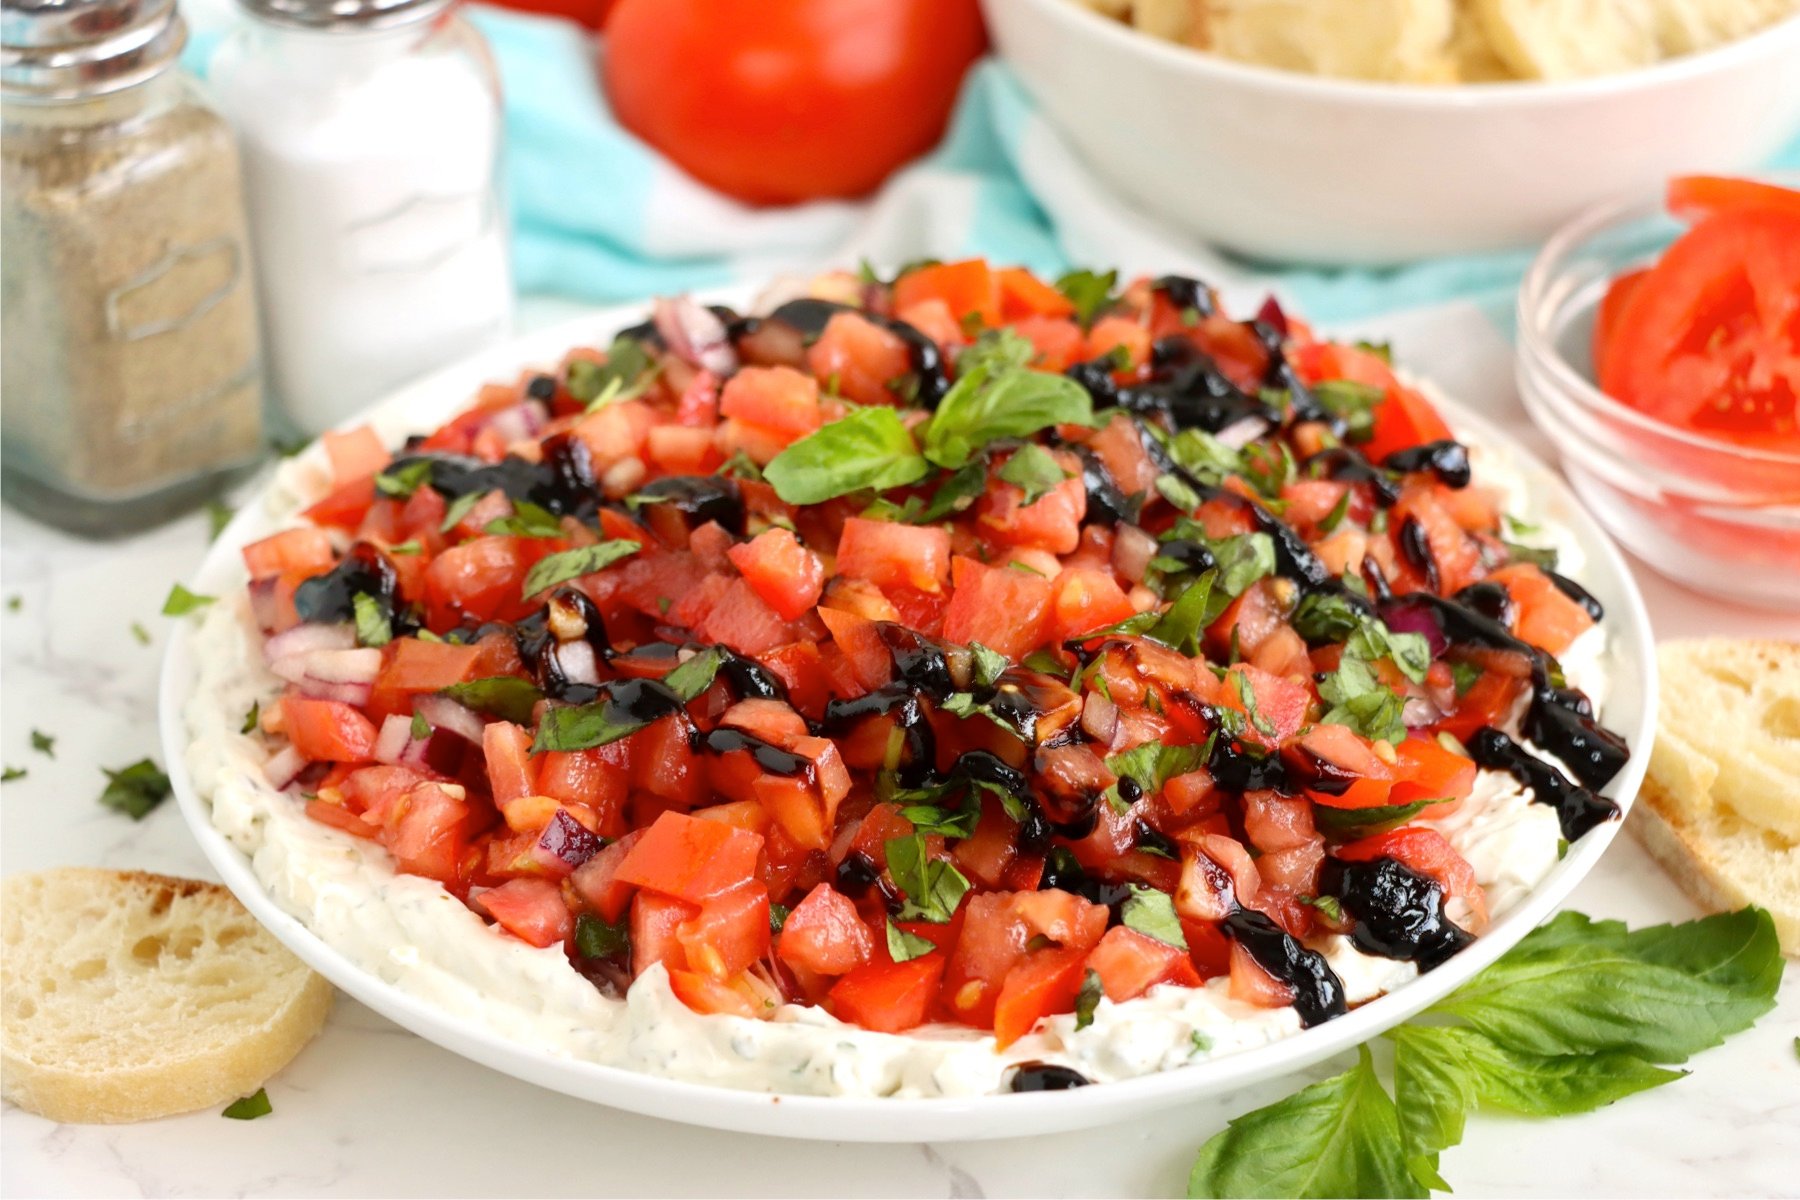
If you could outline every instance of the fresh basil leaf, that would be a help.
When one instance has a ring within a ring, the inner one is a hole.
[[[226,1118],[236,1120],[250,1120],[269,1115],[273,1110],[264,1088],[259,1088],[254,1094],[238,1099],[225,1108],[221,1115]]]
[[[1092,1025],[1099,1001],[1104,997],[1104,984],[1098,972],[1090,968],[1085,972],[1082,984],[1077,994],[1074,1011],[1076,1017],[1075,1030],[1079,1031]]]
[[[1173,474],[1161,474],[1155,479],[1154,484],[1157,493],[1172,506],[1183,514],[1191,514],[1201,505],[1202,499],[1199,493],[1179,477]]]
[[[1349,380],[1327,380],[1313,384],[1311,388],[1313,395],[1323,408],[1344,420],[1349,438],[1354,442],[1365,442],[1372,436],[1375,422],[1375,406],[1383,401],[1384,393],[1382,389]]]
[[[1745,1028],[1772,1007],[1783,966],[1771,918],[1765,911],[1751,908],[1674,926],[1662,925],[1629,933],[1619,922],[1595,922],[1580,913],[1566,912],[1532,933],[1498,962],[1431,1010],[1456,1017],[1510,1049],[1529,1054],[1624,1053],[1657,1063],[1677,1063]]]
[[[581,956],[592,959],[623,958],[630,950],[629,928],[626,921],[622,919],[617,923],[610,923],[592,914],[583,913],[577,918],[575,930],[575,948]]]
[[[938,948],[928,939],[902,929],[890,918],[886,923],[886,943],[890,956],[895,963],[907,962],[933,952]]]
[[[433,467],[432,459],[421,457],[407,461],[398,467],[383,471],[375,475],[374,484],[377,491],[384,496],[399,499],[408,499],[422,486],[429,481]]]
[[[889,874],[906,898],[899,915],[903,919],[919,919],[940,924],[950,921],[963,896],[970,888],[969,881],[950,863],[929,857],[924,837],[916,834],[887,840],[885,847]]]
[[[1370,662],[1386,656],[1413,682],[1423,682],[1433,662],[1429,644],[1421,633],[1394,633],[1379,618],[1356,607],[1343,594],[1314,592],[1303,598],[1292,619],[1294,629],[1310,642],[1344,642],[1347,653]]]
[[[109,782],[99,798],[100,804],[130,816],[134,820],[141,820],[170,796],[172,789],[168,776],[150,759],[145,759],[118,770],[102,769]]]
[[[790,907],[784,905],[771,903],[770,908],[770,929],[772,934],[779,934],[782,930],[792,911]]]
[[[1296,464],[1285,443],[1277,441],[1272,443],[1255,442],[1244,448],[1240,455],[1243,465],[1242,476],[1263,495],[1272,499],[1279,497],[1282,489],[1296,478]]]
[[[641,547],[640,542],[624,539],[610,539],[596,544],[552,554],[538,561],[527,574],[522,589],[522,597],[528,599],[548,589],[573,579],[599,571],[637,552]]]
[[[163,616],[181,616],[195,611],[216,601],[216,597],[192,592],[178,581],[173,586],[161,610]]]
[[[998,478],[1019,487],[1023,493],[1022,507],[1029,507],[1072,476],[1071,472],[1065,470],[1048,449],[1035,443],[1028,443],[1013,453],[998,471]]]
[[[1240,453],[1207,431],[1195,427],[1182,430],[1167,439],[1163,445],[1170,458],[1179,466],[1202,483],[1216,486],[1227,476],[1242,472],[1243,465]]]
[[[663,681],[684,703],[694,700],[710,687],[729,653],[724,647],[711,646],[702,650],[669,672]]]
[[[1328,534],[1334,532],[1346,517],[1353,493],[1352,489],[1346,488],[1336,504],[1319,525],[1320,532]]]
[[[1146,742],[1130,750],[1109,756],[1105,761],[1107,768],[1119,779],[1132,779],[1145,797],[1157,795],[1170,779],[1192,772],[1204,766],[1210,753],[1210,746],[1205,744],[1167,745],[1155,742]],[[1116,783],[1107,789],[1105,796],[1121,811],[1130,806],[1122,803]]]
[[[1444,1036],[1446,1028],[1403,1024],[1388,1035],[1395,1045],[1394,1067],[1396,1104],[1401,1148],[1407,1166],[1422,1187],[1450,1192],[1451,1188],[1438,1171],[1439,1153],[1461,1142],[1467,1114],[1475,1107],[1477,1098],[1474,1068],[1456,1040]]]
[[[1091,325],[1096,315],[1112,301],[1112,294],[1117,284],[1118,274],[1114,269],[1101,274],[1083,268],[1065,273],[1056,280],[1055,286],[1075,307],[1077,321],[1085,328]]]
[[[916,832],[923,834],[935,834],[953,839],[963,839],[972,835],[980,815],[979,804],[966,803],[957,809],[950,809],[936,805],[912,804],[901,808],[900,815],[912,824]]]
[[[1402,825],[1437,800],[1426,799],[1401,805],[1358,808],[1339,808],[1315,803],[1313,811],[1316,829],[1328,838],[1341,841],[1359,838]]]
[[[987,470],[984,462],[977,460],[948,475],[933,493],[931,501],[903,519],[914,524],[932,524],[967,509],[985,492],[987,481]]]
[[[36,729],[31,729],[29,738],[32,749],[54,759],[55,737],[46,734]]]
[[[0,782],[9,782],[28,777],[28,770],[9,765],[5,765],[0,771]]]
[[[1168,893],[1142,884],[1128,884],[1130,894],[1120,909],[1120,919],[1124,925],[1148,936],[1185,951],[1188,947],[1172,898]]]
[[[1022,365],[1015,343],[1022,343],[1028,356],[1032,344],[1008,330],[996,338],[990,330],[958,360],[960,375],[940,403],[925,432],[924,456],[939,466],[953,469],[963,467],[991,442],[1004,438],[1022,438],[1059,423],[1092,424],[1092,399],[1084,388],[1067,376],[1032,370]]]
[[[1343,912],[1340,901],[1335,897],[1328,894],[1318,896],[1300,896],[1301,901],[1325,915],[1330,921],[1339,922],[1343,920]]]
[[[579,358],[568,363],[565,384],[571,396],[592,409],[632,398],[642,393],[655,378],[658,368],[643,345],[636,338],[618,337],[609,346],[604,365]]]
[[[1503,545],[1508,552],[1510,561],[1516,563],[1521,562],[1533,564],[1545,570],[1555,570],[1558,560],[1558,553],[1556,549],[1547,547],[1534,547],[1504,540]]]
[[[1153,608],[1110,625],[1089,631],[1069,640],[1069,644],[1078,645],[1101,638],[1139,636],[1145,634],[1161,620],[1162,613]]]
[[[541,539],[562,537],[564,533],[561,519],[545,508],[526,500],[516,499],[512,502],[513,511],[510,515],[489,521],[482,531],[490,535],[502,535]]]
[[[1218,578],[1218,571],[1215,567],[1203,573],[1182,592],[1182,596],[1146,630],[1146,636],[1181,653],[1197,655],[1200,651],[1199,640],[1207,625],[1213,587]]]
[[[1232,1120],[1226,1129],[1203,1146],[1189,1178],[1188,1196],[1193,1199],[1218,1197],[1384,1197],[1423,1198],[1429,1195],[1409,1171],[1400,1150],[1399,1126],[1395,1107],[1375,1075],[1367,1046],[1358,1048],[1358,1065],[1339,1075],[1310,1086],[1285,1099]]]
[[[440,532],[448,533],[464,520],[470,512],[483,497],[484,493],[469,492],[455,498],[448,506],[440,527]]]
[[[260,701],[253,701],[252,705],[246,714],[239,732],[246,735],[256,732],[260,723]]]
[[[1276,563],[1273,538],[1266,533],[1254,532],[1209,541],[1220,574],[1218,583],[1221,596],[1233,600],[1258,581],[1275,573]],[[1222,613],[1225,603],[1220,603],[1218,611]]]
[[[1278,729],[1260,712],[1253,686],[1247,672],[1234,672],[1229,672],[1237,695],[1244,708],[1244,712],[1252,727],[1267,737],[1274,738],[1278,736]]]
[[[1040,648],[1029,653],[1021,662],[1021,666],[1033,671],[1061,679],[1068,678],[1068,669],[1047,650]]]
[[[784,502],[798,505],[813,504],[865,489],[881,490],[916,483],[930,472],[930,464],[922,457],[895,409],[876,406],[856,410],[788,446],[765,466],[764,476]]]
[[[1010,664],[1006,656],[978,642],[972,642],[970,646],[972,657],[972,683],[975,688],[983,689],[992,688]]]
[[[1458,1042],[1472,1070],[1480,1102],[1523,1115],[1546,1117],[1588,1112],[1629,1096],[1685,1077],[1686,1072],[1659,1067],[1629,1053],[1610,1052],[1557,1055],[1537,1055],[1511,1049],[1472,1029],[1455,1027],[1423,1027],[1439,1039]]]
[[[357,643],[365,647],[379,647],[388,644],[393,638],[391,622],[388,612],[379,600],[363,592],[356,592],[352,598]]]
[[[1294,630],[1310,643],[1344,642],[1360,627],[1365,615],[1348,601],[1343,594],[1335,592],[1310,592],[1302,598],[1291,619]]]
[[[1366,738],[1397,743],[1407,735],[1403,719],[1404,701],[1400,696],[1378,681],[1366,661],[1347,652],[1341,660],[1338,669],[1319,684],[1320,699],[1331,706],[1322,719],[1326,723],[1345,725]]]
[[[1465,695],[1480,678],[1483,672],[1480,667],[1467,662],[1451,661],[1450,666],[1456,694],[1459,698]]]
[[[529,725],[536,705],[543,697],[542,691],[530,680],[516,676],[491,676],[457,683],[440,690],[440,694],[468,708],[521,725]]]

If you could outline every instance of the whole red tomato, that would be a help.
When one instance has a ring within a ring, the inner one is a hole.
[[[941,136],[965,71],[984,49],[985,37],[976,0],[619,0],[608,23],[603,68],[607,95],[619,120],[702,182],[751,203],[780,204],[825,197],[852,197],[871,191],[897,167],[928,149]]]
[[[594,30],[603,29],[616,0],[486,0],[486,2],[517,10],[570,19]]]

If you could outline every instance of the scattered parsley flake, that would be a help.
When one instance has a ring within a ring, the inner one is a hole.
[[[146,627],[141,622],[133,621],[129,628],[134,638],[142,645],[151,645],[152,637]]]
[[[216,601],[217,597],[193,592],[177,581],[173,586],[161,611],[164,616],[184,616]]]
[[[209,532],[208,542],[215,541],[232,519],[236,511],[233,507],[217,499],[208,500],[206,507]]]
[[[246,714],[240,730],[242,734],[248,735],[256,731],[260,722],[260,701],[253,701],[252,705]]]
[[[30,742],[32,749],[50,758],[55,759],[54,749],[56,738],[33,728],[30,732]]]
[[[147,758],[118,770],[102,769],[109,782],[99,798],[102,805],[123,813],[135,820],[141,820],[171,795],[171,784],[167,775],[151,760]]]
[[[272,1111],[272,1106],[267,1096],[265,1088],[260,1088],[253,1094],[235,1101],[226,1107],[221,1115],[226,1118],[236,1120],[250,1120],[269,1115]]]
[[[28,770],[7,765],[0,772],[0,782],[9,782],[28,777]]]

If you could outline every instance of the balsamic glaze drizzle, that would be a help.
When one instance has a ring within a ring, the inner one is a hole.
[[[1534,801],[1551,805],[1556,810],[1565,840],[1573,842],[1595,827],[1620,816],[1618,805],[1569,780],[1557,769],[1529,752],[1502,731],[1490,727],[1479,730],[1467,745],[1478,766],[1510,772],[1533,793]]]
[[[1294,1006],[1305,1028],[1343,1015],[1349,1010],[1342,983],[1321,953],[1308,949],[1262,912],[1238,907],[1226,917],[1224,924],[1227,933],[1244,948],[1264,971],[1292,989]]]
[[[1318,885],[1322,894],[1337,898],[1344,912],[1357,922],[1348,935],[1361,951],[1382,957],[1416,962],[1423,972],[1436,967],[1473,941],[1473,935],[1448,920],[1444,913],[1445,893],[1442,885],[1389,857],[1355,863],[1329,857],[1321,869]]]
[[[1008,1085],[1008,1091],[1015,1093],[1026,1093],[1064,1090],[1091,1085],[1092,1081],[1075,1070],[1064,1066],[1035,1061],[1021,1062],[1012,1073]]]

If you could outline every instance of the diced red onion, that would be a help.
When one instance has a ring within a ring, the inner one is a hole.
[[[366,706],[372,695],[372,685],[360,683],[329,683],[307,678],[295,684],[302,695],[310,699],[335,701],[359,707]]]
[[[1423,696],[1408,697],[1403,706],[1402,721],[1409,728],[1421,728],[1435,723],[1446,714],[1433,700]]]
[[[1271,427],[1268,421],[1258,416],[1247,416],[1232,423],[1220,430],[1216,436],[1219,441],[1233,449],[1241,449],[1267,432]]]
[[[547,415],[541,405],[534,401],[527,401],[498,411],[488,420],[488,427],[509,443],[533,437],[540,433],[547,423]]]
[[[266,635],[272,634],[282,618],[281,605],[276,591],[280,581],[277,575],[251,581],[249,588],[249,599],[252,616],[261,631]]]
[[[1110,747],[1119,726],[1120,714],[1116,704],[1098,691],[1088,692],[1085,699],[1081,721],[1082,727],[1093,739]]]
[[[482,780],[485,766],[478,743],[471,743],[462,733],[438,726],[426,739],[415,739],[409,742],[401,758],[402,765],[451,779],[462,779],[466,768],[472,770],[478,783]]]
[[[1133,525],[1120,525],[1117,531],[1113,548],[1113,565],[1121,576],[1134,584],[1141,583],[1147,571],[1149,562],[1156,556],[1158,545],[1156,539],[1143,530]]]
[[[330,624],[303,623],[268,638],[264,644],[265,661],[272,664],[278,660],[310,654],[314,652],[353,649],[356,644],[355,629],[348,623]]]
[[[571,871],[595,856],[602,848],[602,841],[560,807],[540,835],[535,850],[549,862],[557,863]]]
[[[555,651],[558,663],[566,677],[572,682],[584,684],[598,684],[600,680],[598,663],[592,647],[586,640],[560,642]]]
[[[1276,297],[1272,293],[1266,297],[1258,310],[1255,319],[1269,325],[1278,334],[1285,339],[1289,334],[1289,324],[1284,310]]]
[[[1425,607],[1401,601],[1384,606],[1381,612],[1382,619],[1391,631],[1398,633],[1416,633],[1425,636],[1434,659],[1444,653],[1448,646],[1448,640],[1436,617]]]
[[[290,744],[273,755],[264,766],[264,774],[271,786],[278,790],[285,789],[298,777],[308,764],[304,756]]]
[[[376,647],[316,651],[300,657],[305,665],[305,678],[311,681],[327,684],[372,684],[380,673],[383,653]]]
[[[412,720],[409,716],[390,714],[384,719],[377,736],[373,751],[373,757],[378,762],[393,765],[401,763],[409,745],[413,741],[411,733]]]
[[[672,353],[690,364],[712,371],[722,376],[731,374],[737,367],[737,356],[730,343],[725,326],[718,316],[688,295],[672,298],[659,298],[654,305],[653,322]]]
[[[445,696],[433,694],[417,696],[414,701],[414,710],[436,729],[442,729],[452,731],[478,746],[482,743],[485,723],[479,715]]]

